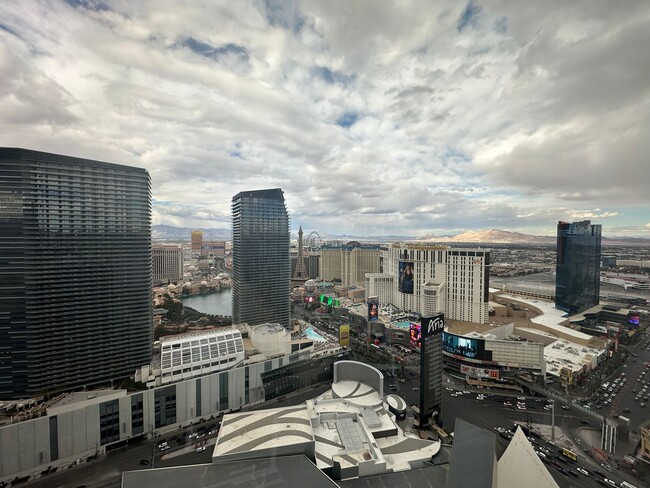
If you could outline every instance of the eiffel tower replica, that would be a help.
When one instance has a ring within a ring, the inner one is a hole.
[[[292,286],[300,286],[306,282],[309,278],[305,266],[304,262],[303,247],[303,231],[301,225],[298,234],[298,255],[296,264],[291,282]]]

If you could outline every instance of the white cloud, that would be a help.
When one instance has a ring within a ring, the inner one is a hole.
[[[174,1],[3,2],[0,11],[0,143],[147,167],[152,175],[155,223],[218,228],[228,224],[231,197],[240,190],[282,186],[295,224],[329,233],[422,235],[447,229],[514,228],[539,233],[561,219],[591,218],[641,234],[644,222],[635,217],[650,209],[647,190],[650,119],[650,52],[637,47],[650,44],[647,3],[639,1],[616,5],[586,0],[570,7],[559,1],[546,5],[505,1],[493,3],[336,1],[192,2],[180,8]]]

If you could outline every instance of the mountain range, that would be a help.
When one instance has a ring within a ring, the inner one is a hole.
[[[437,243],[450,243],[515,244],[538,245],[556,245],[556,236],[539,236],[494,229],[478,231],[467,231],[456,235],[446,236],[429,235],[420,237],[391,235],[387,236],[365,236],[320,234],[322,240],[386,242],[411,241]],[[152,225],[152,240],[181,242],[189,241],[193,229],[186,227],[177,227],[166,225]],[[610,238],[602,237],[602,244],[606,246],[638,246],[643,247],[650,246],[650,238],[622,237]],[[200,229],[203,233],[203,240],[231,240],[231,230],[227,229]]]

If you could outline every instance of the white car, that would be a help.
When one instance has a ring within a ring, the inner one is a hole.
[[[198,447],[196,450],[197,453],[202,452],[206,450],[206,446],[201,446],[202,447]]]
[[[579,467],[575,469],[577,470],[577,471],[582,474],[586,476],[590,475],[589,474],[585,469]]]

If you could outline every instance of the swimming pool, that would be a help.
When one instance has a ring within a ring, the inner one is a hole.
[[[326,342],[326,339],[324,338],[315,331],[312,327],[308,327],[305,331],[305,334],[307,338],[312,340],[316,342]]]
[[[403,322],[399,322],[391,324],[395,327],[402,329],[410,329],[411,322],[407,321]]]

